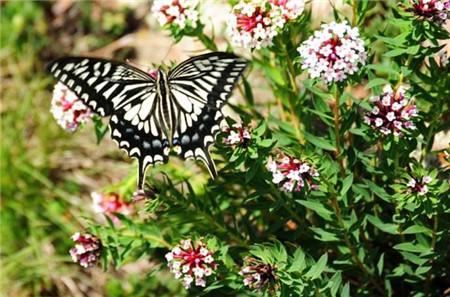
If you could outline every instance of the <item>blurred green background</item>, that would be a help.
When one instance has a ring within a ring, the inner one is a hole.
[[[1,91],[1,213],[0,217],[1,257],[0,296],[180,296],[180,285],[166,272],[152,272],[152,263],[145,259],[123,267],[117,271],[103,271],[99,268],[84,270],[72,262],[68,252],[72,244],[70,237],[75,231],[82,230],[84,218],[91,213],[89,192],[109,184],[117,182],[134,170],[127,158],[106,138],[101,144],[101,149],[97,146],[92,124],[73,135],[60,128],[49,111],[54,79],[44,71],[46,63],[57,57],[69,54],[93,54],[92,49],[102,49],[96,55],[113,56],[118,59],[133,58],[136,54],[133,49],[120,39],[142,31],[145,38],[149,38],[148,25],[145,19],[150,9],[150,1],[61,1],[9,1],[0,3],[1,15],[0,35]]]

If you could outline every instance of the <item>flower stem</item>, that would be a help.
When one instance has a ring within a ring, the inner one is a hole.
[[[385,296],[385,292],[383,287],[377,282],[373,276],[366,267],[359,257],[357,251],[355,247],[352,243],[349,236],[346,228],[344,224],[342,216],[340,207],[336,195],[333,195],[331,202],[340,227],[342,229],[344,237],[344,242],[349,249],[352,257],[352,260],[367,277],[369,281],[382,296]]]
[[[299,92],[299,90],[297,86],[296,79],[295,80],[296,74],[295,69],[291,59],[290,59],[288,50],[285,44],[283,47],[285,51],[286,60],[287,66],[287,74],[290,83],[290,87],[292,91],[290,94],[289,99],[290,111],[291,119],[294,125],[296,132],[297,139],[299,140],[300,144],[302,144],[305,142],[303,134],[300,127],[300,119],[295,109],[297,96]]]
[[[340,168],[341,175],[344,175],[345,171],[343,160],[341,154],[341,143],[340,130],[341,126],[340,119],[340,101],[341,93],[338,86],[336,85],[333,87],[335,88],[334,97],[335,100],[333,108],[334,120],[334,126],[335,138],[336,148],[335,152],[336,156],[336,160],[338,161]]]
[[[432,236],[431,249],[433,252],[434,254],[436,245],[437,240],[438,222],[438,217],[437,213],[434,217],[433,222]],[[428,271],[425,285],[425,296],[431,296],[430,291],[431,284],[432,278],[431,279],[432,273],[432,268]],[[430,265],[432,266],[434,260],[432,259],[431,258]]]

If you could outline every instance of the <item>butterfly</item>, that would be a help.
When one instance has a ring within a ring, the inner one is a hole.
[[[48,64],[47,69],[57,79],[72,91],[95,113],[103,117],[110,116],[109,123],[112,138],[129,156],[138,160],[138,188],[143,189],[146,170],[150,164],[167,163],[171,149],[183,159],[193,158],[204,162],[213,178],[217,176],[215,165],[209,153],[209,147],[215,140],[223,116],[221,108],[230,96],[234,87],[247,65],[247,61],[231,53],[221,52],[213,52],[189,58],[167,72],[160,67],[154,75],[122,62],[96,58],[80,57],[65,57],[55,60]]]

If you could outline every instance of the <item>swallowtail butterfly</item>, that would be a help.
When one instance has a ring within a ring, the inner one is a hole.
[[[74,92],[95,113],[101,116],[110,116],[109,123],[112,139],[116,141],[119,147],[127,152],[129,156],[138,160],[138,188],[143,189],[146,169],[149,165],[168,162],[169,153],[172,149],[185,159],[194,158],[205,163],[212,177],[217,175],[214,163],[209,153],[209,146],[213,143],[223,116],[221,108],[229,97],[238,79],[247,65],[246,60],[230,53],[220,52],[213,52],[188,59],[167,72],[160,67],[155,76],[125,63],[102,59],[83,57],[63,57],[50,63],[47,68],[56,78]]]

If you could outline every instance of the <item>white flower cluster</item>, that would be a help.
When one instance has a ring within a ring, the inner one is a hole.
[[[169,25],[173,25],[181,29],[188,27],[192,28],[196,28],[198,24],[199,18],[199,14],[198,10],[199,0],[155,0],[152,8],[152,12],[156,17],[158,21],[161,26]]]
[[[181,245],[174,247],[170,252],[165,255],[165,257],[168,262],[168,266],[170,270],[175,276],[175,278],[183,280],[183,284],[186,289],[190,288],[193,282],[196,286],[203,287],[207,286],[205,278],[212,275],[217,266],[211,252],[209,251],[204,243],[200,241],[194,246],[191,239],[181,241]]]
[[[273,39],[284,26],[287,22],[296,18],[303,12],[304,6],[304,0],[254,0],[250,1],[241,1],[233,7],[229,17],[228,30],[232,43],[236,46],[253,49],[254,48],[258,49],[271,45]]]
[[[399,87],[395,92],[390,85],[384,86],[383,93],[379,96],[375,96],[371,98],[371,101],[374,105],[372,111],[366,114],[364,118],[365,122],[373,128],[380,131],[382,134],[387,135],[393,134],[395,136],[402,136],[404,131],[417,129],[412,121],[413,118],[417,117],[417,109],[415,105],[410,103],[408,99],[405,96],[403,87]]]
[[[313,190],[317,188],[316,180],[319,176],[319,173],[312,165],[289,156],[282,156],[277,160],[270,159],[267,165],[268,170],[272,173],[272,182],[280,186],[285,192],[299,192],[306,187]]]
[[[321,26],[321,30],[316,32],[297,49],[302,59],[302,68],[307,69],[312,79],[320,77],[328,83],[344,81],[348,76],[358,71],[360,67],[365,64],[367,56],[364,46],[364,42],[360,38],[358,29],[350,27],[347,22],[337,23],[334,22],[329,24],[325,24]]]
[[[407,186],[409,188],[411,192],[416,193],[421,196],[425,195],[428,191],[428,187],[427,184],[431,183],[432,179],[430,176],[425,176],[420,179],[416,178],[412,178],[408,181]]]
[[[77,95],[68,88],[62,83],[58,82],[54,88],[52,100],[51,105],[51,112],[58,123],[62,127],[67,131],[73,132],[82,124],[88,121],[88,119],[92,117],[92,113],[90,109],[77,97]]]
[[[228,134],[227,137],[223,140],[225,144],[232,146],[236,145],[240,145],[247,146],[251,139],[252,138],[248,128],[242,126],[242,124],[236,123],[230,127],[226,128],[224,132]]]

